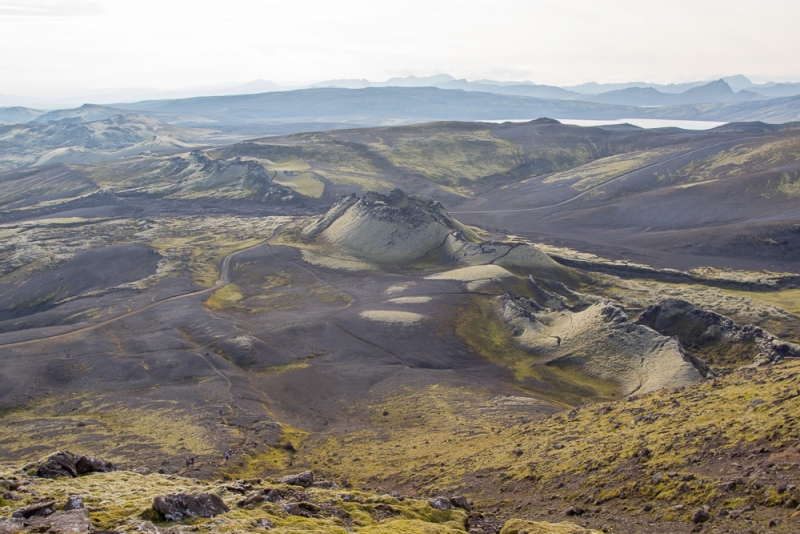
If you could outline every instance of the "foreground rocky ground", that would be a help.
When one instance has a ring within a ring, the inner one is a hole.
[[[631,397],[615,402],[585,406],[553,416],[484,429],[480,425],[494,420],[472,421],[473,431],[465,431],[464,404],[453,402],[432,404],[433,395],[412,395],[362,409],[371,410],[384,422],[377,431],[356,432],[324,442],[308,440],[294,453],[294,467],[313,466],[319,481],[308,471],[299,475],[205,481],[172,474],[151,473],[144,467],[116,466],[97,458],[60,453],[34,463],[0,467],[0,532],[83,532],[108,530],[120,532],[348,532],[584,533],[589,532],[797,532],[800,527],[800,409],[800,362],[790,359],[784,363],[741,370],[694,386]],[[415,410],[436,414],[436,426],[413,421]]]
[[[0,533],[34,532],[61,533],[141,532],[158,533],[201,532],[355,532],[450,533],[467,532],[478,534],[501,532],[505,534],[528,533],[590,534],[594,532],[569,522],[552,523],[515,520],[508,521],[473,511],[471,502],[462,496],[442,496],[427,499],[405,497],[397,493],[383,494],[340,488],[335,482],[315,480],[309,471],[276,479],[264,479],[205,482],[171,475],[143,474],[129,471],[97,472],[74,478],[68,475],[52,478],[23,475],[25,469],[2,469],[0,482],[5,492],[0,503]],[[55,458],[63,461],[66,453],[56,453]],[[36,473],[53,474],[40,468]]]

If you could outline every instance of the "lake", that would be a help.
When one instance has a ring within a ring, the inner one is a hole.
[[[591,126],[618,125],[627,123],[644,129],[674,127],[690,130],[706,130],[727,124],[727,122],[688,120],[659,119],[637,118],[624,118],[622,119],[555,119],[564,124],[582,126],[586,127]],[[504,123],[502,122],[528,122],[532,119],[511,119],[509,120],[483,120],[478,122]]]

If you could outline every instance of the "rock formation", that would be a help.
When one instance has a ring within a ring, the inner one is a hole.
[[[343,197],[325,214],[304,229],[302,237],[327,248],[330,254],[339,257],[345,256],[381,265],[407,265],[421,260],[441,264],[466,265],[480,265],[493,264],[503,266],[535,268],[556,271],[565,270],[535,246],[525,243],[485,242],[472,230],[458,222],[438,202],[407,194],[401,190],[396,189],[386,194],[368,192],[362,198],[352,195]]]
[[[684,351],[677,339],[663,336],[649,327],[632,323],[622,308],[608,300],[602,300],[579,312],[574,312],[564,308],[548,308],[537,304],[534,300],[508,294],[502,297],[502,315],[521,347],[534,354],[548,357],[550,365],[573,366],[590,375],[618,383],[624,395],[649,392],[663,388],[684,386],[700,382],[707,371],[701,363],[692,360]]]
[[[155,497],[153,503],[153,508],[163,516],[167,521],[179,521],[188,517],[200,517],[209,518],[229,511],[228,507],[219,496],[211,493],[201,493],[199,494],[172,494]]]
[[[752,325],[740,326],[725,316],[696,306],[686,301],[678,299],[666,299],[656,304],[648,306],[634,322],[639,325],[645,325],[664,335],[677,337],[685,347],[704,352],[713,352],[718,358],[722,358],[727,354],[740,358],[741,363],[751,363],[758,365],[778,362],[786,358],[800,358],[800,346],[783,341],[760,327]]]
[[[62,476],[73,477],[94,472],[108,472],[117,470],[113,463],[93,456],[83,455],[75,455],[68,451],[59,451],[52,454],[37,467],[36,472],[36,476],[47,478],[53,478]]]

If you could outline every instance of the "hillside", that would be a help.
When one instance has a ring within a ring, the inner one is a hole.
[[[118,153],[133,154],[124,160],[101,162],[73,168],[93,184],[92,190],[104,189],[131,200],[148,198],[169,201],[211,200],[228,203],[225,209],[252,210],[243,201],[304,206],[319,214],[345,193],[388,192],[396,188],[436,200],[464,222],[491,230],[496,237],[515,235],[617,259],[625,257],[660,267],[687,269],[704,266],[735,267],[746,270],[796,271],[796,148],[799,131],[794,127],[741,122],[698,133],[675,129],[644,130],[632,127],[579,128],[544,119],[525,123],[443,123],[308,133],[248,141],[192,154],[177,148],[172,154],[138,154],[150,140],[119,149],[40,148],[33,154],[50,153],[48,161],[80,162],[82,158],[109,158]],[[0,217],[9,218],[61,211],[50,194],[46,198],[28,197],[26,204],[42,211],[8,212]],[[8,175],[4,180],[21,191],[54,172],[50,168]],[[165,145],[192,142],[186,135],[206,132],[165,130]],[[43,132],[84,132],[79,125],[41,126]],[[131,131],[132,143],[151,131]],[[119,134],[94,141],[106,147]],[[85,202],[65,195],[62,201]]]
[[[443,123],[306,133],[209,148],[180,148],[88,164],[54,164],[3,172],[0,200],[0,472],[24,482],[0,501],[3,518],[38,499],[53,498],[60,509],[75,485],[95,526],[133,532],[145,520],[159,529],[242,530],[262,528],[264,518],[280,529],[499,533],[597,530],[664,533],[696,529],[796,531],[798,444],[795,410],[800,332],[799,275],[760,270],[782,259],[792,270],[797,207],[794,192],[797,132],[793,125],[735,124],[704,132],[627,127],[583,128],[540,119],[526,123]],[[158,486],[217,494],[231,511],[168,524],[150,509]],[[121,467],[123,471],[48,482],[20,469],[60,449],[95,455]],[[344,488],[289,489],[277,480],[305,469]],[[101,138],[124,145],[137,132],[119,133],[111,118]],[[474,500],[476,516],[452,505],[451,496]],[[703,248],[669,249],[696,240],[725,253],[712,256]],[[94,128],[91,123],[41,125],[37,128]],[[761,239],[741,239],[744,227],[763,233]],[[693,261],[705,268],[679,271],[674,264]],[[759,270],[734,270],[743,256]],[[671,269],[636,258],[662,257]],[[605,255],[603,251],[637,252],[643,256]]]
[[[98,119],[94,121],[95,113],[78,116],[75,122],[68,120],[38,124],[34,123],[0,126],[0,170],[7,170],[34,165],[47,165],[56,163],[73,164],[88,164],[145,152],[187,149],[193,147],[234,140],[215,131],[176,127],[144,115],[132,114],[107,116],[106,112],[97,114]]]
[[[35,119],[43,114],[43,111],[36,110],[29,108],[22,107],[16,106],[18,107],[0,107],[0,124],[13,124],[26,123]]]
[[[646,115],[656,118],[718,120],[733,122],[758,121],[776,124],[800,121],[800,96],[790,96],[749,102],[711,103],[682,106],[666,106],[662,108],[647,110]]]

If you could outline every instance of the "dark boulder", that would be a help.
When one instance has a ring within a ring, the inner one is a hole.
[[[441,497],[434,498],[428,499],[430,506],[435,509],[440,510],[448,510],[454,508],[451,504],[450,499]]]
[[[305,471],[298,474],[285,476],[279,479],[279,482],[291,485],[304,487],[308,487],[314,484],[314,479],[313,475],[311,471]]]
[[[321,508],[313,503],[305,502],[299,502],[280,505],[287,514],[304,517],[313,517],[313,514],[320,512]]]
[[[79,475],[97,472],[110,472],[116,469],[113,463],[93,456],[83,455],[75,455],[68,451],[60,451],[51,454],[43,464],[39,466],[36,472],[37,476],[46,478],[69,477],[76,477]]]
[[[109,472],[117,470],[113,463],[93,456],[81,455],[76,458],[75,464],[76,470],[78,475],[86,474],[96,472]]]
[[[37,476],[46,478],[69,477],[77,477],[77,472],[75,466],[76,457],[70,451],[59,451],[50,455],[44,463],[36,471]]]
[[[53,514],[56,509],[56,501],[42,501],[16,510],[12,513],[12,517],[15,518],[29,519],[38,516],[47,516]]]
[[[710,514],[706,510],[700,509],[695,511],[692,515],[691,520],[696,524],[705,522],[711,519]]]
[[[463,509],[467,511],[472,511],[473,505],[472,501],[469,501],[466,497],[462,496],[454,496],[449,499],[451,505],[454,507]]]
[[[239,507],[243,507],[264,502],[269,502],[278,503],[281,501],[282,495],[279,490],[266,488],[258,492],[253,493],[244,499],[240,500],[237,504]]]
[[[229,509],[218,495],[207,493],[201,493],[199,494],[172,494],[155,497],[153,503],[153,508],[163,516],[167,521],[179,521],[187,517],[199,517],[210,518],[229,511]]]
[[[0,479],[0,488],[4,488],[12,491],[16,491],[20,488],[21,484],[19,481],[11,479],[9,480],[4,479]]]

